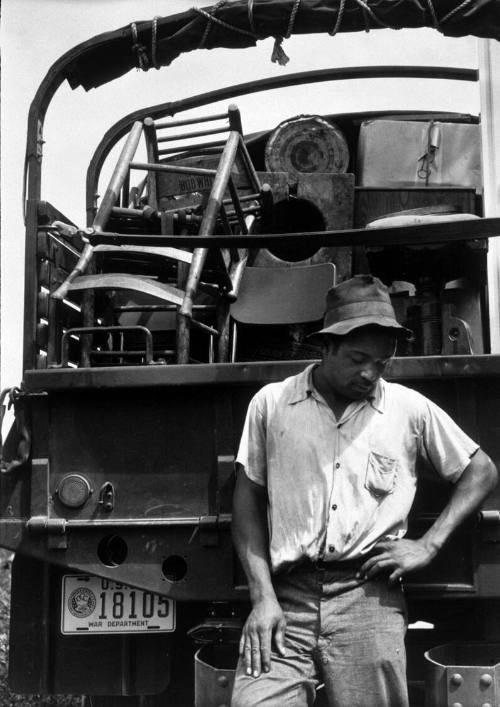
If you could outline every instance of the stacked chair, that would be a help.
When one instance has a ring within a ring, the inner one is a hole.
[[[269,187],[261,184],[243,142],[240,115],[236,106],[230,106],[227,113],[192,119],[157,121],[148,118],[132,125],[92,224],[93,237],[112,232],[114,245],[86,243],[73,270],[51,295],[53,300],[65,301],[81,297],[82,326],[66,330],[63,335],[61,364],[67,366],[70,346],[79,341],[79,366],[143,364],[171,362],[185,364],[199,360],[192,352],[194,330],[208,340],[205,360],[227,361],[229,357],[230,306],[236,299],[249,252],[244,248],[194,248],[190,250],[141,244],[141,236],[154,233],[210,236],[216,234],[249,234],[264,210],[272,208],[272,195]],[[133,161],[142,136],[146,142],[147,162]],[[132,171],[144,172],[145,177],[138,187],[130,188]],[[195,140],[226,132],[226,139],[201,142]],[[173,345],[164,347],[166,339]]]

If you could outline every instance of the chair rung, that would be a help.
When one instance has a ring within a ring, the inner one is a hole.
[[[227,113],[216,114],[216,115],[194,118],[190,118],[178,120],[167,122],[155,122],[154,124],[156,129],[168,128],[194,124],[219,120],[228,119]]]
[[[218,337],[219,335],[219,331],[213,328],[194,319],[191,319],[191,325],[211,335]]]
[[[227,132],[230,130],[229,126],[223,126],[219,128],[215,128],[189,133],[185,133],[168,136],[158,137],[157,140],[158,143],[169,142],[180,140],[188,139]]]
[[[191,175],[211,176],[215,176],[217,170],[213,169],[201,168],[172,164],[141,163],[137,162],[133,162],[129,165],[131,169],[144,170],[162,172],[167,172]]]
[[[260,193],[254,193],[250,194],[246,194],[242,195],[238,194],[239,201],[242,202],[252,201],[256,201],[260,199]],[[222,201],[223,205],[230,205],[233,203],[233,199],[229,198]]]
[[[191,153],[195,153],[199,150],[215,147],[221,147],[226,144],[226,140],[218,140],[220,141],[215,141],[203,143],[196,145],[187,145],[171,148],[166,148],[158,151],[158,155],[162,155],[176,153],[180,152],[184,153],[188,152]]]
[[[134,356],[146,356],[147,352],[144,350],[108,350],[104,351],[96,350],[91,350],[90,355],[95,356],[105,357]]]
[[[113,312],[118,313],[122,313],[126,312],[130,313],[139,312],[168,312],[175,311],[179,308],[175,305],[125,305],[113,307]],[[213,305],[202,305],[194,304],[192,307],[193,311],[214,311],[216,307]]]

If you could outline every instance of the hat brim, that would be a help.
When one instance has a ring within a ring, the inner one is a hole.
[[[394,319],[390,317],[376,316],[370,315],[366,315],[343,320],[332,324],[324,328],[309,335],[310,338],[317,336],[332,334],[333,335],[345,335],[356,329],[370,325],[380,326],[394,331],[396,335],[403,337],[414,334],[411,330],[401,325]]]

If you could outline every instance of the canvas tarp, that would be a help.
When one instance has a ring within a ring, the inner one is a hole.
[[[465,36],[469,35],[500,40],[500,0],[412,0],[302,0],[227,0],[210,7],[193,9],[174,15],[137,22],[112,32],[105,33],[82,45],[66,69],[65,74],[72,88],[82,86],[87,90],[117,78],[137,66],[143,69],[168,65],[181,54],[198,49],[212,49],[218,47],[241,48],[254,46],[258,40],[270,37],[283,37],[292,34],[351,32],[388,27],[396,29],[405,28],[433,27],[447,36]]]

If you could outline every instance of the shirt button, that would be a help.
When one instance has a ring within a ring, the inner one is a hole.
[[[340,462],[338,462],[335,464],[335,468],[337,469],[340,468],[341,464],[340,466]]]
[[[330,545],[328,546],[328,550],[330,553],[334,553],[335,549],[336,548],[332,545]]]
[[[333,511],[337,510],[337,504],[333,504],[332,506],[332,510],[335,510]]]

